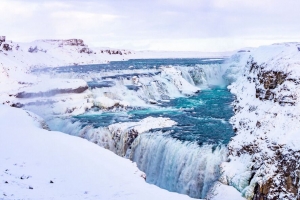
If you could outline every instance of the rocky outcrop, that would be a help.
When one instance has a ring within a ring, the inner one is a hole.
[[[12,49],[12,45],[8,44],[9,43],[5,43],[2,45],[2,49],[5,51],[11,51]]]
[[[81,39],[70,39],[66,40],[62,40],[62,42],[64,45],[77,46],[85,46],[84,41]]]
[[[247,63],[249,69],[250,67],[249,74],[254,73],[256,77],[247,76],[248,81],[255,83],[256,94],[256,98],[258,98],[261,100],[270,100],[274,102],[278,102],[281,105],[289,104],[294,105],[298,97],[288,88],[286,84],[284,86],[283,83],[287,81],[297,85],[300,83],[300,80],[296,80],[292,78],[288,78],[289,74],[282,71],[264,70],[264,66],[262,65],[259,66],[256,62],[253,61],[252,57]],[[284,95],[283,92],[281,92],[284,91]]]
[[[92,50],[87,47],[85,47],[81,49],[80,48],[79,53],[84,53],[91,54],[94,52]]]

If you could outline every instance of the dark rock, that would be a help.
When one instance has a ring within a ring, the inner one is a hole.
[[[23,107],[23,104],[19,103],[14,103],[10,106],[12,107],[19,108]]]
[[[46,52],[48,51],[46,50],[40,49],[36,46],[34,47],[30,47],[28,50],[28,52],[32,53],[36,53],[40,51],[41,52],[47,53]]]
[[[84,53],[91,54],[94,52],[92,50],[87,47],[83,47],[83,48],[79,50],[79,53]]]
[[[256,127],[259,128],[261,127],[261,123],[258,121],[257,120]]]
[[[268,198],[268,194],[272,185],[272,182],[270,178],[266,183],[261,186],[258,184],[256,184],[254,191],[254,193],[253,200],[266,200],[271,198]]]
[[[33,53],[37,53],[38,51],[38,50],[37,46],[33,47],[30,47],[28,50],[28,52]]]
[[[11,51],[12,50],[12,46],[9,44],[5,44],[7,43],[3,44],[3,48],[2,46],[3,50],[7,51]]]

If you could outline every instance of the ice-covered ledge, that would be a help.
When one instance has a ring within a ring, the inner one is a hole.
[[[46,97],[50,97],[58,94],[75,93],[81,93],[87,90],[88,89],[88,85],[87,84],[84,80],[78,79],[47,79],[26,86],[21,88],[15,96],[17,97],[15,98],[25,98]]]
[[[93,101],[91,92],[88,89],[88,85],[84,80],[78,79],[51,79],[48,77],[39,78],[31,76],[35,78],[29,80],[25,82],[19,82],[19,84],[10,86],[8,83],[6,87],[10,87],[10,90],[5,88],[0,90],[0,100],[1,104],[9,105],[15,107],[20,107],[27,108],[42,116],[58,115],[72,115],[81,114],[93,106]],[[5,86],[5,83],[0,85]]]

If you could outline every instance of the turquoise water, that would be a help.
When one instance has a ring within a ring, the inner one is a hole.
[[[167,117],[179,123],[175,127],[162,129],[165,130],[172,130],[171,136],[182,141],[197,141],[199,145],[206,144],[227,144],[234,133],[231,126],[228,121],[233,114],[231,103],[235,97],[224,87],[218,87],[216,86],[209,89],[203,90],[195,96],[177,98],[163,104],[159,108],[144,109],[140,109],[118,112],[99,112],[95,111],[75,117],[83,123],[83,125],[91,124],[95,127],[105,127],[113,123],[133,121],[138,121],[148,116],[159,117]]]
[[[188,74],[191,73],[195,76],[190,76],[190,83],[202,83],[200,92],[191,96],[183,96],[175,98],[162,98],[158,100],[158,104],[147,107],[114,108],[108,112],[95,107],[81,115],[71,118],[71,122],[74,122],[69,134],[81,136],[79,132],[90,126],[94,127],[95,132],[91,131],[91,135],[106,135],[104,129],[97,127],[106,127],[114,123],[125,122],[136,122],[149,116],[156,117],[167,117],[178,123],[171,128],[155,129],[137,136],[131,144],[130,148],[126,149],[126,157],[137,163],[138,168],[147,174],[146,181],[173,192],[182,193],[194,198],[205,198],[210,188],[220,176],[219,165],[227,159],[227,145],[234,132],[229,120],[234,114],[231,104],[235,97],[228,91],[222,78],[224,71],[220,70],[223,60],[197,59],[147,59],[145,60],[131,60],[123,62],[112,62],[108,64],[80,66],[73,66],[50,69],[43,69],[46,73],[50,70],[58,75],[72,73],[86,75],[91,92],[108,91],[124,80],[128,84],[133,76],[139,71],[144,74],[137,75],[141,80],[155,81],[155,75],[159,76],[159,70],[146,70],[157,68],[162,65],[168,65],[179,66],[183,76],[188,79]],[[120,95],[127,89],[133,92],[143,100],[144,95],[154,91],[149,89],[144,93],[138,91],[143,89],[137,86],[124,84],[125,87],[111,91]],[[172,88],[171,81],[166,79],[162,89]],[[117,70],[110,76],[100,76],[103,71]],[[106,143],[106,139],[101,138],[100,142]],[[121,140],[117,143],[124,143],[128,140]],[[169,91],[174,93],[179,92],[175,89]],[[192,73],[188,70],[196,68]],[[119,146],[113,143],[114,147]],[[121,71],[126,70],[126,74]],[[124,156],[125,154],[118,154]]]
[[[86,65],[74,66],[70,66],[51,68],[38,69],[34,69],[33,72],[40,71],[48,72],[53,70],[60,73],[69,72],[81,73],[98,72],[102,70],[108,71],[113,70],[123,70],[148,69],[152,69],[163,65],[184,66],[188,66],[186,67],[204,64],[222,64],[224,61],[223,57],[219,59],[203,58],[193,58],[183,59],[177,58],[175,59],[133,59],[126,61],[112,61],[107,64],[98,64]]]

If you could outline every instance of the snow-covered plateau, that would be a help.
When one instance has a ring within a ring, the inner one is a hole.
[[[228,199],[299,199],[299,141],[298,134],[300,115],[298,105],[300,74],[300,44],[296,43],[277,44],[240,51],[232,56],[222,65],[212,65],[208,68],[202,67],[158,66],[152,69],[105,70],[100,72],[76,73],[72,71],[64,73],[38,71],[33,73],[33,69],[40,69],[45,67],[72,66],[82,68],[87,64],[106,63],[110,61],[137,58],[213,57],[220,58],[229,54],[201,54],[193,52],[142,52],[105,48],[90,48],[81,39],[63,40],[42,40],[24,44],[8,41],[0,36],[0,101],[1,105],[0,110],[0,199],[191,199],[187,196],[171,192],[145,182],[145,179],[162,187],[198,198],[204,197],[215,200]],[[200,147],[193,143],[181,142],[173,139],[167,140],[161,130],[175,127],[179,122],[165,117],[147,117],[131,122],[113,123],[106,127],[83,126],[77,122],[73,123],[68,117],[104,111],[118,111],[141,108],[154,109],[175,98],[193,96],[209,85],[229,83],[228,89],[236,96],[233,103],[234,115],[230,120],[235,132],[229,143],[213,150],[208,144]],[[144,164],[154,162],[150,154],[162,149],[161,145],[165,145],[162,155],[166,160],[162,165],[160,160],[155,161],[158,165],[151,169]],[[137,164],[141,170],[151,172],[149,176],[138,169]],[[162,173],[170,174],[170,177],[161,177]],[[166,165],[174,165],[171,172]]]

